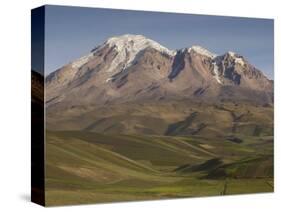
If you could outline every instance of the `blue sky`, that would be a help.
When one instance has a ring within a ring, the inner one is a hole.
[[[52,6],[46,6],[45,33],[45,40],[46,44],[45,53],[46,58],[45,63],[46,72],[50,73],[73,60],[89,53],[91,49],[100,44],[110,37],[125,34],[141,34],[160,43],[170,49],[178,49],[195,45],[200,45],[217,54],[222,54],[228,51],[233,51],[242,55],[251,63],[264,72],[269,78],[273,79],[274,53],[274,24],[272,19],[260,19],[214,16],[192,15],[183,14],[151,12],[119,10],[74,7]]]

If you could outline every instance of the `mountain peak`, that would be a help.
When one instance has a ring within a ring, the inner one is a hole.
[[[50,104],[55,104],[64,100],[66,102],[72,102],[73,94],[77,96],[85,95],[85,98],[81,99],[81,103],[96,102],[104,103],[108,102],[112,102],[154,99],[174,99],[199,98],[211,100],[229,99],[237,101],[244,99],[251,101],[272,102],[272,91],[273,83],[266,78],[261,72],[253,66],[242,56],[233,52],[227,52],[222,55],[217,55],[198,45],[180,49],[176,53],[164,47],[158,43],[142,35],[125,34],[120,36],[112,37],[94,49],[87,55],[78,59],[47,76],[48,97],[49,95]]]
[[[130,34],[125,34],[123,35],[111,37],[108,39],[107,40],[105,43],[111,45],[117,45],[118,48],[120,46],[117,44],[123,44],[127,42],[139,42],[147,40],[147,38],[146,37],[142,35]]]
[[[112,37],[108,39],[108,40],[104,43],[110,45],[108,46],[113,47],[118,51],[124,51],[124,49],[125,49],[130,52],[136,52],[136,53],[145,49],[149,47],[153,48],[163,53],[173,56],[175,55],[175,52],[163,46],[155,41],[152,40],[142,35],[130,34],[124,34],[124,35]]]
[[[232,57],[236,57],[234,56],[238,55],[234,52],[230,51],[229,50],[226,54]]]
[[[206,56],[211,58],[215,58],[217,55],[211,52],[203,47],[198,45],[193,45],[195,46],[190,46],[192,47],[188,48],[188,51],[189,53],[192,52],[192,51],[197,53],[198,54],[202,54],[200,55]]]
[[[242,66],[244,66],[246,62],[243,57],[236,53],[231,51],[228,51],[225,55],[231,58],[233,58],[231,59],[235,61],[234,62],[241,65]]]
[[[156,50],[171,57],[175,55],[175,51],[170,50],[155,41],[152,40],[142,35],[126,34],[124,34],[124,35],[112,37],[105,41],[103,45],[95,49],[94,51],[98,51],[100,49],[108,46],[115,51],[117,51],[117,56],[113,59],[111,67],[106,71],[109,72],[114,72],[119,65],[120,63],[124,63],[123,66],[122,70],[124,70],[133,64],[133,63],[138,57],[139,53],[148,48],[151,48]]]

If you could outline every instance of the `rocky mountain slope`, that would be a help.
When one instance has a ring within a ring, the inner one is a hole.
[[[50,74],[47,78],[47,100],[48,106],[56,104],[64,104],[68,106],[79,105],[86,105],[90,103],[101,104],[113,102],[124,102],[149,99],[157,100],[164,99],[184,99],[188,98],[204,100],[221,100],[252,101],[258,103],[271,103],[273,100],[273,83],[260,71],[253,66],[242,56],[232,52],[228,52],[223,55],[217,56],[202,47],[198,46],[172,51],[149,39],[141,35],[125,35],[118,37],[114,37],[109,39],[101,45],[92,50],[91,53],[69,64]]]
[[[90,54],[68,64],[49,75],[46,80],[47,86],[46,90],[47,118],[48,128],[54,130],[82,130],[107,133],[152,134],[171,135],[212,135],[219,136],[236,134],[251,135],[272,135],[273,125],[273,82],[266,77],[263,73],[248,62],[243,56],[230,52],[218,56],[199,46],[195,46],[174,51],[170,50],[151,40],[140,35],[122,35],[124,36],[110,38],[101,45],[92,50]]]

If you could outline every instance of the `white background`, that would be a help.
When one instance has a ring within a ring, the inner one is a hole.
[[[275,18],[275,24],[275,180],[275,194],[262,194],[220,197],[198,198],[175,200],[107,204],[51,208],[47,210],[58,211],[120,211],[124,212],[153,211],[214,211],[218,212],[223,211],[234,212],[241,211],[255,212],[264,211],[278,211],[278,204],[281,208],[280,173],[280,138],[281,133],[280,122],[280,97],[281,93],[280,86],[280,51],[281,27],[280,6],[277,0],[206,0],[90,0],[70,0],[66,1],[58,0],[49,1],[31,0],[9,0],[1,1],[0,14],[0,98],[0,211],[29,211],[46,210],[44,208],[29,202],[30,194],[30,9],[45,4],[54,4],[127,9],[178,12],[201,14],[226,15],[252,17]]]

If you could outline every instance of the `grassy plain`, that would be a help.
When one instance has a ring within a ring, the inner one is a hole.
[[[274,191],[273,180],[273,137],[266,135],[255,136],[241,135],[238,140],[227,136],[177,135],[170,136],[166,135],[141,135],[107,134],[85,131],[47,131],[46,148],[46,204],[50,206],[55,205],[90,203],[98,203],[118,201],[145,200],[222,195],[267,192]]]

